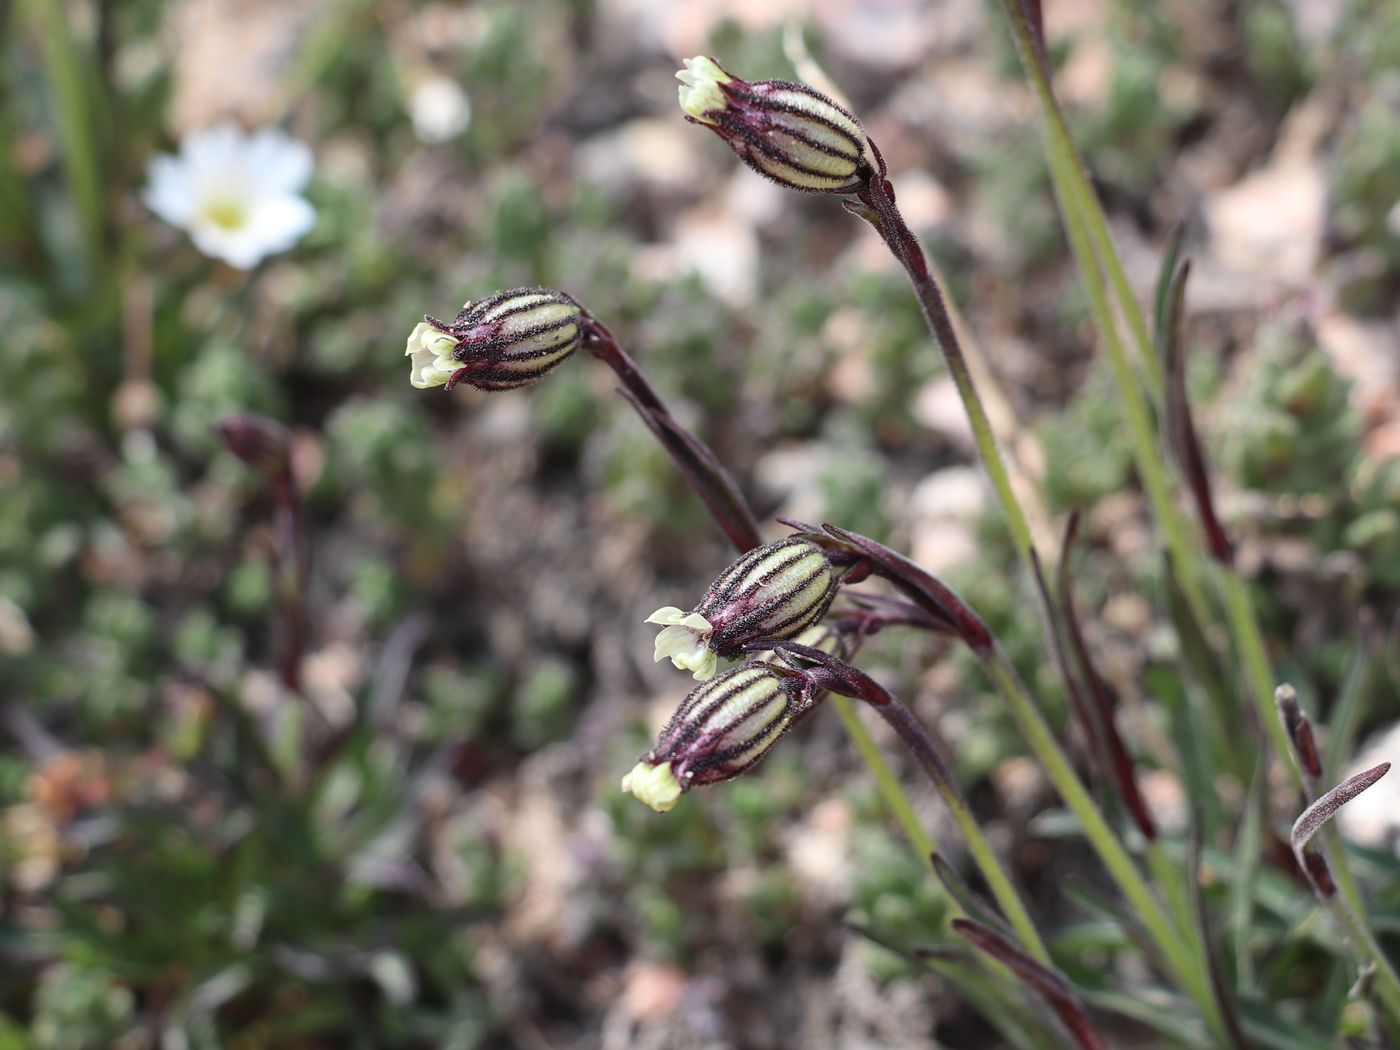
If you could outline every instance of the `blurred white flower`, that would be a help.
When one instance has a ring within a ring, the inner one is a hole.
[[[409,100],[409,114],[417,137],[426,144],[434,144],[446,141],[462,133],[470,122],[471,110],[469,97],[457,82],[442,75],[432,75],[413,86]]]
[[[161,219],[186,230],[199,250],[241,269],[250,269],[268,255],[287,250],[314,225],[315,211],[300,194],[313,174],[310,149],[273,127],[249,135],[230,122],[188,134],[181,142],[179,155],[159,155],[151,161],[143,200]]]

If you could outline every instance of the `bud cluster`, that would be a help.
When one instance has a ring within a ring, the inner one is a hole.
[[[501,292],[484,299],[468,302],[450,324],[428,316],[411,331],[405,353],[412,361],[411,382],[417,388],[443,386],[449,389],[460,381],[484,391],[512,389],[535,382],[569,357],[583,342],[585,312],[572,298],[560,292],[538,287]]]
[[[688,613],[673,606],[657,610],[645,622],[664,625],[655,642],[655,660],[670,658],[677,668],[691,671],[696,680],[704,681],[714,676],[718,657],[735,657],[763,640],[792,638],[824,617],[837,591],[840,580],[825,549],[804,537],[794,537],[755,548],[731,564],[709,588],[700,603]]]

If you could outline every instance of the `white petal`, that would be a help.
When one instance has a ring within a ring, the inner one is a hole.
[[[693,633],[686,628],[678,626],[667,626],[657,636],[654,643],[654,660],[658,662],[669,657],[675,662],[676,654],[696,648],[700,644]]]
[[[411,358],[411,383],[415,388],[424,389],[444,385],[462,365],[451,356],[456,346],[456,341],[425,322],[420,322],[413,330],[407,341],[405,354]]]
[[[623,777],[620,786],[624,792],[629,792],[657,812],[666,812],[673,808],[683,792],[683,788],[674,773],[670,762],[652,765],[644,761],[638,763],[633,770]]]
[[[310,180],[313,168],[313,159],[310,149],[303,143],[292,139],[278,128],[267,128],[258,133],[247,143],[246,164],[250,175],[263,192],[293,195],[303,189]]]
[[[261,244],[244,228],[232,230],[197,218],[190,228],[190,236],[197,248],[206,255],[225,261],[237,268],[246,270],[254,267],[267,253]]]
[[[235,167],[241,167],[245,137],[241,129],[233,122],[223,122],[214,126],[189,133],[181,142],[181,156],[197,179],[209,176],[222,177],[230,175]]]
[[[168,154],[154,157],[151,161],[148,170],[148,184],[142,194],[143,200],[150,209],[167,222],[182,228],[188,223],[197,206],[197,197],[189,169],[179,158]]]
[[[695,681],[706,681],[714,677],[717,669],[717,655],[706,647],[703,651],[677,654],[671,659],[675,666],[683,670],[691,670]]]
[[[316,215],[314,208],[303,198],[290,195],[254,199],[247,224],[248,231],[263,245],[265,254],[277,253],[291,247],[314,226]]]
[[[645,623],[663,625],[672,625],[679,624],[685,615],[684,611],[676,607],[661,607],[646,618]]]

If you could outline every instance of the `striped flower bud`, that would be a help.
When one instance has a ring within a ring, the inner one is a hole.
[[[826,96],[804,84],[774,80],[747,83],[724,70],[712,58],[698,57],[685,60],[685,69],[678,73],[680,106],[691,122],[707,125],[724,139],[742,160],[759,173],[786,186],[806,191],[852,193],[862,188],[872,169],[867,157],[867,139],[858,118]]]
[[[750,663],[729,671],[691,690],[660,734],[655,745],[622,780],[620,787],[660,813],[672,809],[684,790],[735,778],[758,762],[812,702],[812,693],[802,679],[764,664]]]
[[[487,392],[523,386],[538,380],[573,353],[582,344],[585,312],[569,296],[556,291],[536,288],[512,290],[466,304],[450,325],[428,316],[409,335],[406,354],[412,361],[411,382],[416,388],[451,387],[460,381]]]
[[[758,641],[791,638],[822,619],[835,595],[840,582],[824,548],[802,537],[792,537],[753,549],[731,564],[710,587],[699,605],[688,613],[676,607],[665,607],[652,614],[645,622],[664,625],[655,642],[655,660],[670,658],[676,667],[691,671],[695,680],[704,681],[714,676],[718,657],[734,657]]]

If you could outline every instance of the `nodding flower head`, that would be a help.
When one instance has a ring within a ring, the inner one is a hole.
[[[721,136],[748,166],[778,183],[804,191],[850,193],[860,190],[871,173],[865,133],[856,117],[833,100],[805,84],[774,80],[749,83],[729,73],[710,57],[687,58],[684,69],[678,73],[680,106],[690,121],[708,126]]]
[[[804,538],[792,537],[753,549],[731,564],[710,587],[698,606],[688,613],[676,607],[665,607],[652,614],[646,622],[664,625],[655,642],[655,660],[670,658],[676,667],[693,672],[694,679],[704,681],[714,676],[718,657],[734,657],[762,640],[791,638],[817,622],[827,611],[840,583],[825,549]]]
[[[814,694],[802,678],[761,663],[750,663],[729,671],[691,690],[658,737],[656,744],[623,779],[620,786],[660,813],[672,809],[682,793],[693,787],[729,780],[752,768],[812,704]]]
[[[221,420],[215,427],[216,433],[233,455],[268,478],[274,480],[291,477],[290,448],[290,435],[283,425],[269,418],[251,413],[236,413]]]
[[[412,361],[411,382],[416,388],[451,387],[462,381],[486,392],[523,386],[538,380],[571,355],[583,342],[585,313],[568,295],[547,289],[533,288],[502,292],[485,299],[468,302],[450,324],[427,316],[409,335],[406,354]]]

